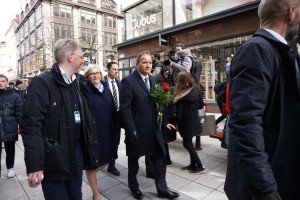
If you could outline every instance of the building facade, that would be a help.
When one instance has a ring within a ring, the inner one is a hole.
[[[6,72],[8,68],[8,57],[7,52],[6,43],[5,41],[1,41],[0,44],[0,74],[6,74],[4,75],[8,74]]]
[[[118,34],[119,30],[122,30],[123,16],[119,5],[112,0],[31,0],[26,3],[23,11],[21,12],[18,24],[15,30],[16,36],[18,71],[18,77],[30,80],[34,76],[51,67],[54,62],[53,49],[54,44],[58,39],[65,38],[71,38],[77,40],[81,45],[84,55],[85,66],[91,63],[97,64],[102,68],[117,53],[112,47],[123,39],[122,34]]]
[[[225,66],[226,60],[232,58],[239,47],[251,38],[253,33],[259,28],[259,20],[257,14],[257,8],[260,1],[254,0],[151,0],[142,0],[124,9],[126,29],[126,41],[116,45],[118,51],[121,76],[124,77],[131,73],[134,69],[136,61],[136,55],[140,52],[146,50],[151,52],[155,51],[160,53],[162,59],[168,59],[169,51],[178,43],[182,43],[191,50],[192,56],[196,59],[202,62],[202,74],[199,81],[202,86],[203,96],[207,102],[215,102],[216,97],[213,90],[216,83],[224,81],[225,77]],[[161,46],[160,38],[167,42]]]

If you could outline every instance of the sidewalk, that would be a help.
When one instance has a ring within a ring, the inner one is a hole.
[[[204,172],[197,174],[191,174],[186,171],[182,171],[181,167],[188,165],[190,163],[188,152],[183,148],[181,136],[177,135],[177,140],[169,144],[171,159],[173,163],[171,166],[167,166],[167,182],[169,187],[181,193],[179,200],[226,200],[227,198],[223,191],[227,162],[227,151],[221,148],[219,140],[210,138],[207,136],[201,136],[203,150],[197,152],[206,169]],[[20,136],[16,146],[15,171],[17,176],[8,180],[6,176],[5,155],[5,151],[3,148],[1,163],[0,194],[0,200],[44,200],[43,196],[41,186],[33,189],[28,186],[25,166],[24,161],[24,156],[23,145]],[[117,177],[107,174],[105,170],[97,174],[98,183],[98,187],[103,196],[102,200],[131,200],[133,199],[127,185],[127,176],[128,172],[127,165],[127,158],[125,150],[124,137],[124,132],[122,132],[121,143],[119,147],[119,157],[116,166],[120,171],[121,175]],[[139,159],[140,165],[138,180],[140,188],[144,195],[144,199],[159,199],[156,194],[156,190],[154,180],[145,177],[145,168],[144,157]],[[89,187],[84,172],[83,191],[83,199],[88,200],[92,200],[92,193]]]

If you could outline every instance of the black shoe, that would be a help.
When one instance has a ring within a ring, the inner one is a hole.
[[[146,177],[149,178],[156,180],[155,179],[155,177],[153,173],[146,173]]]
[[[203,166],[201,167],[195,167],[189,170],[190,173],[197,173],[201,172],[205,170],[205,167]]]
[[[116,166],[111,166],[107,168],[107,172],[115,176],[119,176],[120,174],[120,172],[114,167]]]
[[[171,191],[167,189],[166,191],[158,191],[158,197],[161,198],[174,199],[178,197],[179,197],[179,193]]]
[[[196,166],[189,165],[188,166],[182,167],[181,170],[189,170],[194,169],[192,168]]]
[[[139,188],[135,189],[131,189],[132,195],[135,199],[142,199],[143,197],[143,195]]]
[[[166,160],[166,165],[172,165],[172,161],[170,160]]]

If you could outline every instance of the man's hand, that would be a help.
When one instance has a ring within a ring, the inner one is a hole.
[[[282,199],[278,193],[277,191],[274,191],[270,192],[262,194],[253,195],[252,198],[252,200],[282,200]]]
[[[41,182],[43,178],[43,171],[37,171],[39,172],[29,173],[28,176],[28,182],[30,187],[33,188],[37,187]]]
[[[139,144],[139,136],[137,132],[138,131],[133,131],[135,132],[130,133],[129,138],[129,142],[133,144]]]

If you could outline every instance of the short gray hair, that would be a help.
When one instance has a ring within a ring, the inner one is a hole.
[[[85,68],[83,73],[86,78],[88,78],[88,76],[93,70],[97,68],[98,69],[99,69],[101,76],[101,81],[103,77],[103,74],[99,66],[98,66],[94,64],[90,64]]]
[[[71,39],[60,39],[55,43],[54,48],[54,53],[55,59],[57,63],[62,63],[66,58],[68,54],[73,53],[78,49],[80,49],[80,47],[78,43],[75,40]]]

